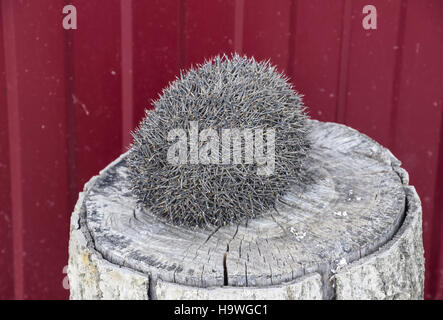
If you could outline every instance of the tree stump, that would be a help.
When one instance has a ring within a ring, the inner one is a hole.
[[[315,181],[308,186],[294,185],[274,209],[260,217],[243,223],[210,230],[199,228],[191,230],[167,224],[150,213],[140,211],[129,189],[126,153],[121,156],[88,182],[80,195],[71,219],[68,272],[72,299],[422,299],[424,280],[421,204],[413,186],[408,186],[408,175],[391,152],[366,136],[348,127],[339,124],[310,121],[311,131],[309,136],[313,145],[309,167]]]

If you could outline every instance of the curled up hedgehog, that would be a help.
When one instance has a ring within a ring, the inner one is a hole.
[[[159,99],[153,102],[155,110],[147,110],[145,117],[133,134],[134,140],[130,150],[128,159],[132,189],[140,206],[155,215],[174,225],[190,227],[217,227],[232,223],[238,223],[261,215],[274,208],[275,202],[286,193],[291,184],[305,178],[304,169],[310,146],[307,136],[308,130],[308,119],[300,95],[296,93],[286,77],[280,73],[268,62],[258,62],[251,58],[234,55],[230,57],[218,56],[184,73],[164,89]]]

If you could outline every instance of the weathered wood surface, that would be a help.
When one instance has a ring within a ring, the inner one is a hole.
[[[380,248],[377,253],[363,258],[343,269],[335,275],[336,285],[336,299],[343,299],[381,299],[423,299],[424,273],[424,254],[422,240],[422,216],[420,199],[413,187],[407,186],[406,190],[408,205],[406,217],[400,229],[396,234],[393,239]]]
[[[423,251],[421,237],[421,206],[413,188],[409,187],[407,174],[400,166],[400,162],[386,149],[367,137],[348,127],[336,124],[312,121],[311,138],[314,144],[309,169],[315,177],[314,182],[305,189],[295,185],[273,211],[246,223],[209,230],[200,229],[190,230],[172,226],[137,208],[128,186],[125,155],[121,156],[87,184],[79,199],[71,221],[70,259],[68,272],[71,286],[71,299],[98,298],[182,299],[191,298],[212,299],[235,298],[284,299],[421,298],[423,293]]]

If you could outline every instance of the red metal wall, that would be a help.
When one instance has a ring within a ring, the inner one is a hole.
[[[150,101],[184,68],[218,53],[240,52],[261,59],[269,59],[290,76],[296,87],[303,93],[312,117],[320,120],[341,122],[362,131],[391,149],[409,172],[423,202],[424,218],[423,226],[426,255],[426,298],[443,299],[443,218],[443,68],[443,1],[439,0],[224,0],[145,0],[0,0],[0,299],[24,299],[68,298],[68,291],[62,287],[68,255],[69,218],[78,193],[85,182],[124,150],[130,141],[130,130],[137,124]],[[363,30],[362,10],[365,4],[375,5],[378,12],[378,30]],[[77,8],[78,30],[62,29],[62,7],[71,3]]]

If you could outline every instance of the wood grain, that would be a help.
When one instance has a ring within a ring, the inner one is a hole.
[[[373,252],[389,240],[399,228],[405,212],[405,195],[402,179],[406,179],[399,162],[389,151],[367,137],[343,125],[312,121],[310,138],[314,143],[309,167],[315,182],[308,186],[294,185],[284,198],[276,204],[276,210],[246,223],[228,226],[213,230],[200,228],[190,230],[168,224],[158,219],[149,212],[140,211],[129,189],[125,154],[110,165],[95,179],[83,201],[84,215],[82,222],[93,242],[95,248],[104,258],[112,263],[150,275],[153,282],[161,281],[201,288],[226,285],[235,287],[239,286],[260,287],[280,285],[315,272],[321,274],[323,279],[323,298],[333,298],[334,291],[328,280],[338,268]]]

